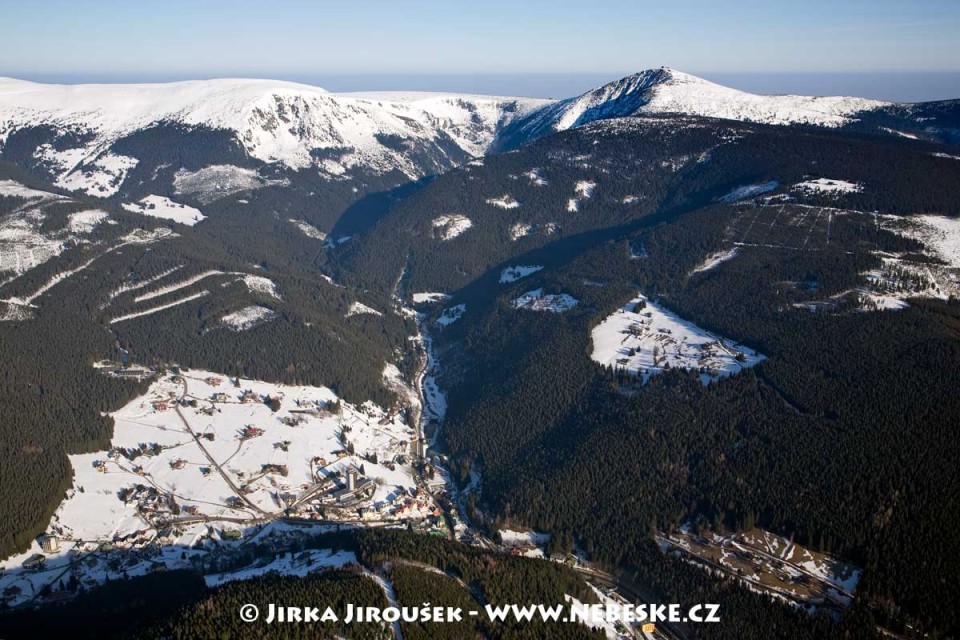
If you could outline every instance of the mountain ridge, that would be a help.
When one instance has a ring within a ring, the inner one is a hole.
[[[101,197],[114,195],[138,159],[111,152],[115,144],[134,134],[166,124],[228,131],[252,160],[281,165],[295,171],[314,170],[332,180],[348,179],[356,170],[381,175],[397,171],[412,180],[460,165],[470,158],[513,149],[546,135],[606,119],[646,115],[679,114],[766,124],[864,128],[878,134],[949,139],[958,129],[960,102],[902,104],[851,97],[823,96],[757,95],[729,88],[665,67],[641,71],[562,101],[452,93],[392,92],[332,93],[320,87],[283,81],[248,79],[220,79],[148,84],[53,85],[0,77],[0,157],[4,156],[10,136],[25,131],[41,131],[41,136],[28,151],[61,186]]]

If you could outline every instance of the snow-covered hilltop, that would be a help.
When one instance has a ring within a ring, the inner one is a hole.
[[[778,125],[799,124],[835,127],[851,123],[862,113],[891,106],[890,103],[851,97],[823,97],[780,95],[757,95],[722,86],[694,76],[667,68],[647,70],[607,84],[578,96],[547,105],[530,116],[514,123],[506,147],[515,144],[525,138],[533,138],[611,118],[647,115],[678,114],[719,118]]]

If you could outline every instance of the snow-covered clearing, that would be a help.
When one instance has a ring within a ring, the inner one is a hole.
[[[466,304],[462,303],[443,310],[437,320],[437,323],[444,326],[452,324],[461,318],[466,311]]]
[[[346,314],[347,317],[366,314],[369,315],[382,316],[382,313],[360,302],[356,301],[351,304]]]
[[[540,170],[535,168],[523,174],[528,178],[532,185],[540,187],[541,186],[546,186],[549,182],[540,175]]]
[[[266,186],[288,184],[288,179],[268,180],[261,178],[255,170],[240,167],[226,164],[220,165],[211,165],[195,171],[183,169],[178,170],[174,177],[174,190],[177,195],[190,195],[202,204],[206,204],[235,193],[257,189]]]
[[[281,298],[277,291],[276,284],[267,277],[247,274],[242,276],[242,280],[251,293],[258,294],[271,297],[280,301]]]
[[[413,293],[412,296],[414,303],[431,303],[444,300],[449,297],[447,294],[438,292],[420,292],[418,293]]]
[[[44,145],[38,148],[38,158],[51,163],[61,170],[67,169],[67,173],[61,173],[55,181],[56,186],[72,191],[82,191],[90,196],[106,198],[116,194],[129,171],[137,166],[139,161],[135,158],[108,153],[103,154],[90,163],[84,164],[75,164],[73,169],[68,168],[76,158],[74,151],[58,152],[48,145]]]
[[[322,241],[327,240],[327,234],[305,221],[297,219],[290,219],[289,221],[301,231],[305,236]]]
[[[486,203],[503,209],[515,209],[520,207],[520,202],[507,193],[497,198],[490,198],[486,199]]]
[[[207,218],[198,209],[175,202],[166,197],[154,195],[149,195],[134,203],[123,203],[123,208],[131,212],[172,221],[189,226],[193,226]]]
[[[540,533],[533,531],[518,531],[507,529],[500,529],[499,532],[502,545],[510,547],[533,547],[545,545],[550,539],[550,534],[546,533]]]
[[[863,185],[842,180],[823,178],[816,178],[795,184],[792,189],[795,191],[802,191],[825,194],[857,193],[863,191]]]
[[[435,234],[439,235],[440,239],[446,241],[457,237],[473,226],[472,220],[461,214],[446,214],[438,217],[432,220],[432,224]]]
[[[929,247],[937,257],[954,267],[960,268],[960,219],[934,215],[916,215],[908,218],[892,216],[883,216],[884,227],[920,241]]]
[[[528,266],[517,266],[507,267],[502,270],[499,280],[500,283],[511,283],[544,269],[542,265],[530,265]]]
[[[561,313],[571,309],[579,302],[574,298],[567,294],[544,294],[543,289],[539,288],[525,293],[513,301],[512,304],[515,308],[536,311],[547,311],[557,313]]]
[[[691,271],[691,275],[708,271],[713,269],[723,263],[736,257],[740,247],[734,247],[730,249],[719,251],[710,255],[701,263]]]
[[[596,187],[596,183],[592,181],[582,180],[574,184],[574,190],[579,198],[591,198]]]
[[[639,295],[595,327],[592,332],[593,350],[591,357],[595,362],[642,376],[643,384],[652,376],[670,368],[699,371],[703,384],[737,373],[762,361],[765,357],[746,347],[716,336],[649,301],[645,296]]]
[[[224,315],[221,319],[225,326],[235,331],[240,331],[245,330],[272,319],[276,317],[276,313],[270,309],[257,305],[251,305],[237,311]]]
[[[74,233],[88,233],[93,231],[100,223],[109,218],[108,214],[101,210],[88,210],[70,214],[68,217],[68,229]]]
[[[512,241],[516,241],[530,234],[533,228],[532,225],[525,223],[514,223],[510,229],[510,236]]]
[[[566,210],[571,213],[579,212],[580,204],[583,200],[591,198],[597,185],[594,181],[581,180],[574,184],[575,197],[568,199]]]

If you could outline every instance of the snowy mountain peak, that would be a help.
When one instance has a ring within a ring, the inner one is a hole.
[[[675,113],[771,124],[806,124],[835,127],[850,123],[859,113],[890,105],[880,101],[849,97],[826,97],[779,95],[757,95],[719,85],[695,76],[664,67],[645,71],[632,75],[589,92],[573,100],[557,123],[557,129],[578,126],[597,119],[619,115]]]

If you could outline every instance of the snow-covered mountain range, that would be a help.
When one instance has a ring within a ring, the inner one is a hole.
[[[538,137],[608,118],[673,113],[782,125],[799,124],[842,128],[882,113],[886,119],[920,121],[906,106],[858,98],[755,95],[721,86],[681,72],[663,68],[638,73],[572,98],[558,101],[451,94],[411,93],[374,93],[334,94],[313,86],[277,81],[234,79],[134,85],[50,85],[0,78],[0,158],[22,164],[27,160],[50,175],[58,186],[108,198],[118,192],[132,169],[144,159],[123,151],[123,140],[166,126],[226,133],[252,163],[277,164],[291,170],[314,170],[333,179],[347,179],[355,170],[381,175],[396,171],[412,178],[439,172],[491,151],[513,148]],[[897,128],[884,127],[889,132],[904,134]]]

